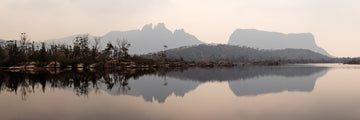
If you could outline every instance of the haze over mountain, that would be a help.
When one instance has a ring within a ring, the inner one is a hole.
[[[100,49],[104,49],[109,42],[116,46],[118,40],[128,40],[131,44],[129,51],[130,54],[143,54],[161,51],[164,50],[164,45],[167,45],[169,49],[181,47],[186,46],[199,45],[204,43],[191,34],[185,32],[184,29],[178,29],[173,32],[166,28],[164,23],[158,23],[157,25],[149,24],[143,26],[142,29],[125,31],[113,31],[108,33],[101,37],[100,45]],[[311,33],[305,33],[293,34],[295,33],[285,34],[276,32],[272,32],[262,31],[254,29],[236,29],[232,34],[229,39],[228,44],[231,45],[244,46],[253,48],[264,49],[269,49],[273,50],[290,48],[295,49],[305,49],[313,51],[327,56],[331,56],[323,49],[317,46],[314,37]],[[64,38],[47,40],[45,41],[48,45],[51,44],[63,44],[72,45],[74,40],[77,35],[72,35]],[[89,35],[89,39],[90,45],[94,44],[94,36]]]
[[[289,48],[302,49],[306,49],[329,56],[328,52],[321,48],[316,45],[314,37],[311,33],[295,33],[286,34],[275,32],[270,32],[253,29],[236,29],[232,34],[229,39],[228,44],[231,45],[247,46],[248,47],[263,49],[284,49]]]
[[[164,45],[167,45],[169,49],[184,46],[195,45],[204,43],[196,38],[196,37],[190,34],[185,32],[184,29],[178,29],[173,32],[166,28],[164,23],[159,23],[154,26],[150,24],[145,25],[141,30],[117,31],[113,31],[106,34],[102,36],[101,41],[100,48],[103,49],[105,48],[107,43],[111,42],[113,45],[117,45],[117,40],[128,40],[131,44],[129,51],[130,54],[142,54],[164,50]],[[76,35],[71,36],[59,39],[46,40],[45,42],[51,43],[55,43],[72,45],[74,39]],[[90,44],[94,43],[93,36],[89,35]]]
[[[4,42],[8,41],[4,39],[0,39],[0,42],[6,43]]]

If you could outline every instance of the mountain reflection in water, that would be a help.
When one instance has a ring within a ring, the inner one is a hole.
[[[241,66],[230,68],[214,68],[210,69],[198,68],[191,68],[186,70],[164,71],[156,71],[152,70],[148,71],[139,70],[116,72],[92,72],[88,71],[78,72],[63,72],[56,74],[51,74],[47,72],[42,72],[34,74],[4,72],[0,73],[0,92],[11,92],[20,96],[22,100],[30,99],[31,93],[35,92],[35,89],[39,88],[45,93],[50,88],[69,90],[72,90],[77,96],[85,96],[89,94],[89,92],[102,90],[111,95],[122,95],[141,96],[145,100],[151,102],[156,101],[161,103],[165,102],[166,98],[172,94],[179,96],[183,96],[190,91],[196,89],[200,84],[211,81],[228,81],[230,88],[236,96],[241,96],[256,95],[269,93],[273,93],[285,91],[297,91],[310,92],[313,90],[316,80],[328,71],[328,67],[319,67],[304,65],[285,65],[283,66]]]

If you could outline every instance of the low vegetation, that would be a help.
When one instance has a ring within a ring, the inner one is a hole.
[[[88,67],[92,65],[92,67],[103,67],[108,61],[127,62],[135,62],[139,64],[149,65],[155,64],[156,61],[151,59],[147,59],[137,56],[132,56],[128,54],[128,50],[131,45],[127,40],[118,40],[116,46],[111,43],[107,43],[105,50],[99,50],[100,38],[95,38],[95,44],[90,47],[89,43],[89,39],[88,35],[80,35],[75,37],[73,45],[63,45],[55,44],[47,45],[43,43],[39,46],[35,44],[35,42],[30,43],[27,37],[26,33],[21,33],[21,40],[5,41],[0,42],[0,67],[22,66],[30,64],[34,65],[38,67],[42,67],[46,66],[50,64],[54,64],[53,67],[77,67],[81,64],[82,67]],[[60,63],[60,66],[57,64]]]
[[[136,55],[130,55],[128,52],[131,45],[127,40],[122,40],[118,39],[115,45],[111,43],[107,43],[105,49],[101,50],[99,48],[100,38],[95,36],[94,43],[90,48],[88,35],[80,35],[75,37],[73,45],[56,44],[46,45],[45,43],[37,44],[34,42],[30,43],[25,33],[21,33],[21,40],[6,41],[0,42],[0,69],[15,71],[41,70],[48,69],[56,70],[58,69],[62,70],[64,69],[68,70],[79,69],[113,69],[118,70],[138,68],[146,69],[159,68],[189,67],[196,66],[204,67],[225,66],[234,66],[234,64],[221,62],[217,63],[209,63],[201,62],[195,63],[191,62],[187,62],[182,59],[169,59],[166,55],[166,45],[164,45],[164,49],[159,55],[148,58]]]

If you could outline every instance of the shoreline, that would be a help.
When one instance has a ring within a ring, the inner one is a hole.
[[[36,65],[36,62],[30,62],[31,64],[22,65],[20,66],[0,67],[0,71],[15,72],[26,72],[47,71],[51,71],[55,72],[60,71],[74,71],[72,70],[81,71],[87,70],[92,71],[104,70],[117,71],[123,71],[136,69],[139,70],[148,70],[169,69],[185,69],[194,67],[205,68],[222,67],[226,67],[230,68],[239,65],[234,63],[228,62],[217,62],[219,63],[211,62],[201,62],[197,63],[183,62],[176,62],[160,63],[156,63],[151,65],[133,62],[121,62],[107,61],[105,64],[101,65],[94,63],[86,66],[82,63],[77,64],[72,66],[68,65],[64,67],[65,66],[61,66],[60,62],[51,61],[48,65],[44,66],[40,66]],[[241,64],[244,65],[246,64]]]

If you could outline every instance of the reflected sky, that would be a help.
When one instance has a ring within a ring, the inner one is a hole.
[[[284,119],[300,120],[307,119],[328,119],[332,120],[343,119],[359,119],[360,104],[359,103],[360,97],[356,95],[360,89],[358,86],[360,74],[360,69],[341,69],[322,66],[297,65],[293,66],[246,68],[241,67],[221,69],[202,69],[220,76],[233,71],[239,72],[248,71],[259,71],[246,77],[238,77],[234,75],[233,79],[226,80],[219,77],[205,81],[206,76],[202,79],[195,79],[190,75],[181,77],[179,74],[184,74],[188,71],[196,71],[201,72],[201,69],[191,69],[183,71],[175,71],[167,72],[166,77],[164,74],[154,73],[145,74],[134,78],[128,75],[127,86],[124,82],[124,79],[115,83],[109,90],[109,85],[104,83],[108,78],[101,75],[96,81],[87,83],[87,94],[81,94],[76,90],[79,86],[73,84],[62,86],[53,82],[62,83],[54,79],[47,80],[45,90],[40,80],[32,87],[24,89],[29,92],[26,100],[21,99],[21,92],[22,87],[18,87],[17,93],[8,88],[3,79],[8,77],[2,76],[0,99],[0,116],[6,119],[161,119],[173,119],[177,120],[188,119],[242,119],[246,120],[271,119]],[[61,79],[62,82],[67,81],[61,75],[57,75],[57,79]],[[120,77],[110,73],[109,78]],[[75,80],[69,80],[70,83]],[[289,71],[290,74],[284,71]]]

